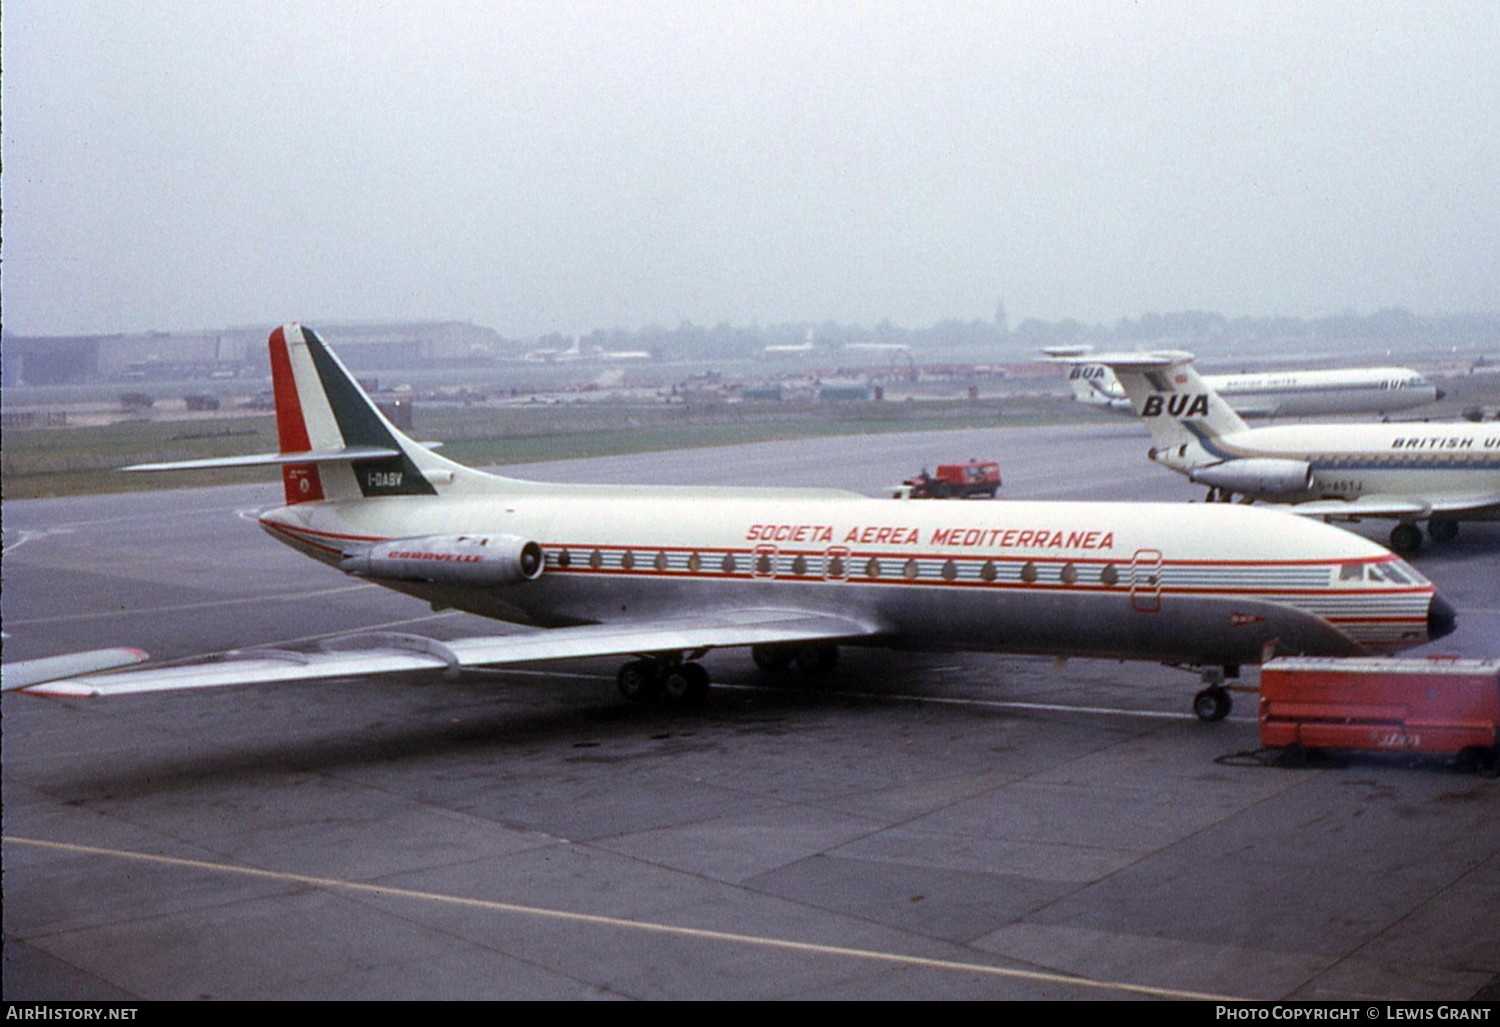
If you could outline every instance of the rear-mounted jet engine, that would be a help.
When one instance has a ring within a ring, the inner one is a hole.
[[[486,586],[513,584],[538,578],[544,569],[544,553],[536,542],[509,534],[480,534],[476,535],[438,535],[396,539],[347,552],[340,564],[341,569],[353,575],[378,579]]]
[[[1190,480],[1228,492],[1256,495],[1291,495],[1303,492],[1312,487],[1312,470],[1306,461],[1266,458],[1245,458],[1227,461],[1216,465],[1194,469],[1189,475]]]

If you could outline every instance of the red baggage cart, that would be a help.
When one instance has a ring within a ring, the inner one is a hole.
[[[1492,761],[1500,752],[1500,661],[1435,657],[1421,659],[1288,657],[1271,659],[1261,668],[1259,718],[1260,736],[1263,746],[1469,754]]]

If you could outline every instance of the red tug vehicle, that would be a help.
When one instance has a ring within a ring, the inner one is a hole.
[[[925,468],[919,475],[905,480],[897,494],[919,499],[967,498],[977,496],[994,497],[1002,484],[999,465],[993,461],[971,460],[963,463],[939,464],[934,474],[929,474]]]

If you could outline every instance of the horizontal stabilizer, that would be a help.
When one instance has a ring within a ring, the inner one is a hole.
[[[1164,350],[1149,352],[1114,352],[1089,354],[1086,362],[1103,364],[1117,370],[1124,369],[1146,370],[1165,368],[1192,361],[1195,355],[1187,351]]]
[[[664,652],[689,652],[722,647],[855,640],[880,635],[880,627],[847,617],[798,611],[751,609],[615,625],[590,625],[443,641],[419,636],[384,634],[346,636],[326,644],[324,651],[246,650],[212,662],[74,677],[42,683],[23,689],[33,694],[64,697],[91,697],[364,676],[387,673],[486,667],[571,658]]]
[[[1078,362],[1094,362],[1093,347],[1088,345],[1045,346],[1039,351],[1047,361],[1071,363]]]
[[[120,470],[132,472],[168,471],[346,462],[401,456],[400,451],[392,448],[371,446],[348,446],[333,450],[253,454],[237,456],[139,464],[125,467]]]

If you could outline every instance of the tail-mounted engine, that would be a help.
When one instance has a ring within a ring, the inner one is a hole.
[[[397,539],[346,552],[339,568],[349,573],[368,578],[479,586],[483,587],[512,584],[536,579],[541,575],[545,563],[543,551],[536,542],[509,534],[475,534],[471,535],[439,535]]]
[[[1290,495],[1311,489],[1313,477],[1310,465],[1305,461],[1270,458],[1245,458],[1226,461],[1222,463],[1193,470],[1189,476],[1192,481],[1241,495],[1261,496]]]

